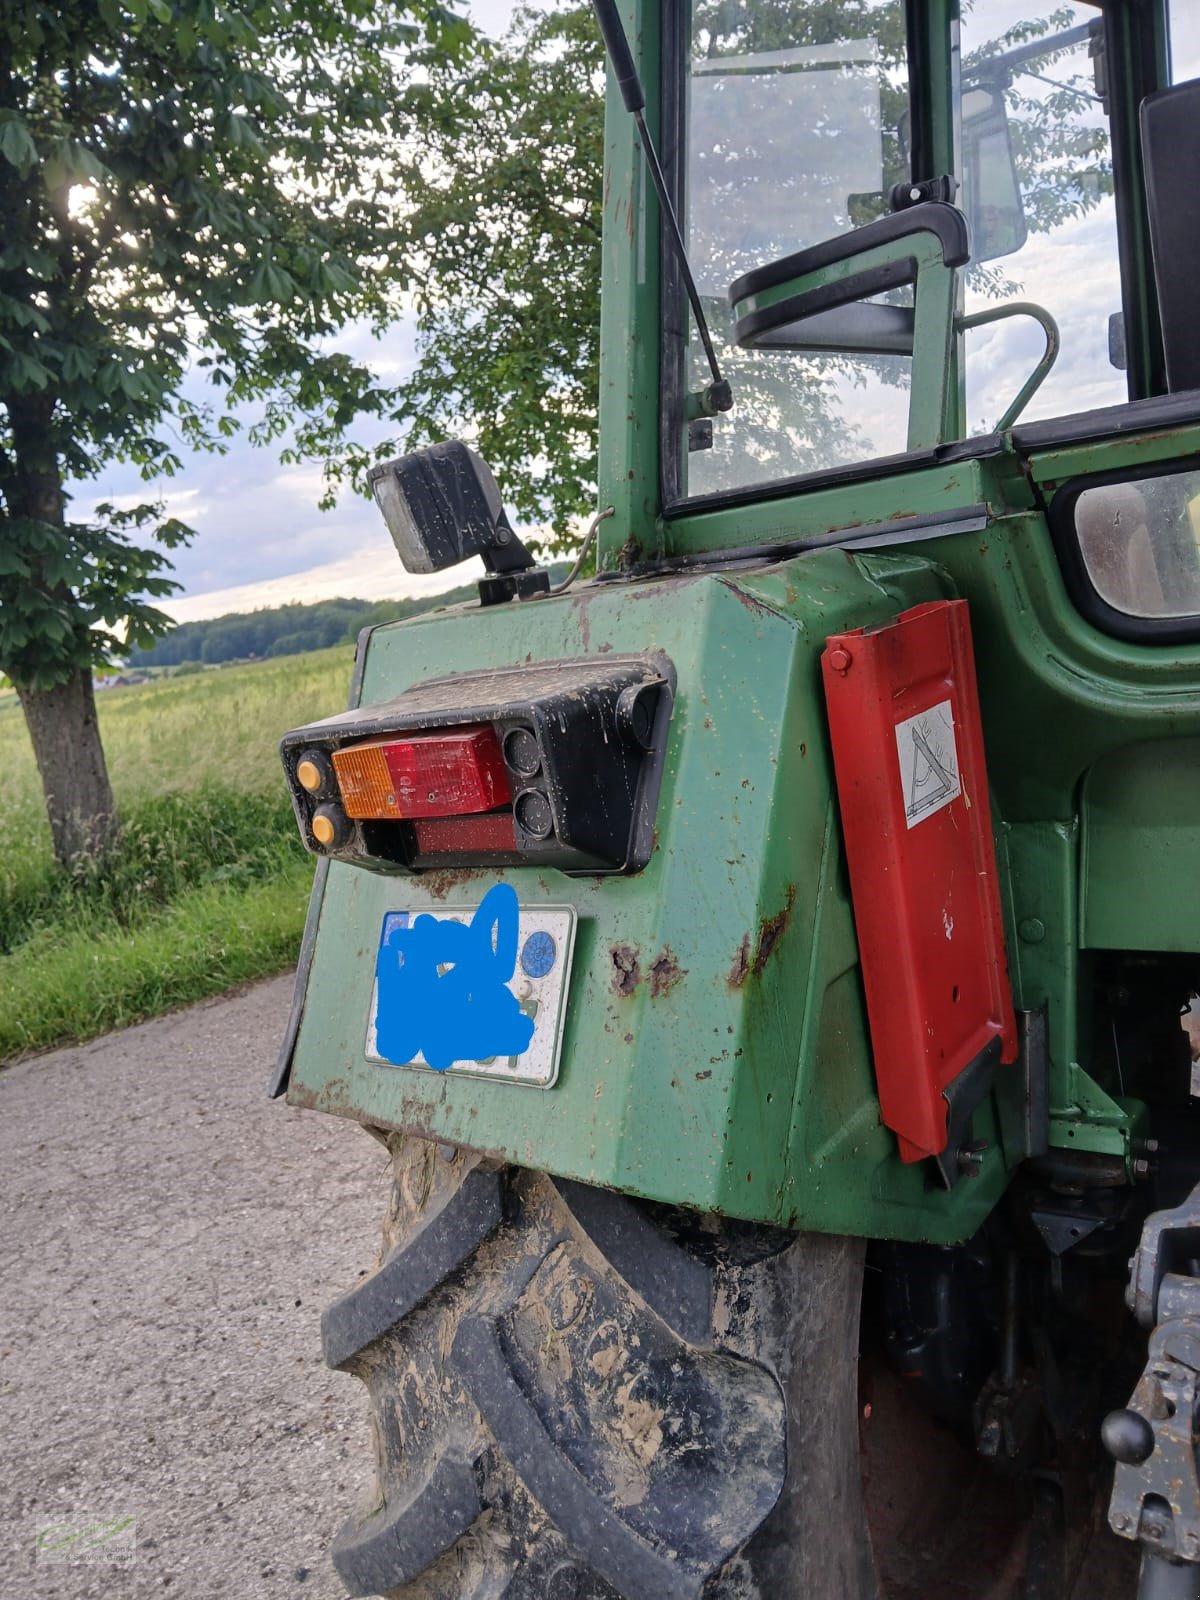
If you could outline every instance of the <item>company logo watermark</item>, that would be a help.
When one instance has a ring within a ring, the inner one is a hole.
[[[36,1558],[39,1563],[110,1565],[128,1566],[134,1562],[136,1546],[136,1524],[133,1515],[73,1513],[55,1518],[39,1520],[36,1525]]]

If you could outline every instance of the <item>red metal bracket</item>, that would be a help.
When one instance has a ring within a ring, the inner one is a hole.
[[[882,1118],[897,1135],[903,1161],[959,1155],[954,1145],[991,1080],[982,1064],[1016,1061],[1018,1042],[1009,982],[967,602],[955,600],[920,604],[884,626],[830,636],[822,658],[824,683]]]

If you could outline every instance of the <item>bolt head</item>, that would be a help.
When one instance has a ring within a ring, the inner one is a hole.
[[[853,659],[850,652],[845,647],[839,646],[830,650],[827,656],[828,664],[831,670],[840,674],[845,674],[850,669]]]

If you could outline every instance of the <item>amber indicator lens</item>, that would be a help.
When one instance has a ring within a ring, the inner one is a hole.
[[[365,742],[334,752],[332,757],[346,815],[354,819],[371,820],[434,818],[486,812],[506,803],[511,797],[501,750],[494,730],[489,726]]]

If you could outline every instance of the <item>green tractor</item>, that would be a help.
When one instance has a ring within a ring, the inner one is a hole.
[[[596,575],[552,584],[509,524],[492,474],[468,447],[449,442],[373,470],[374,495],[410,571],[483,558],[478,602],[372,630],[360,640],[349,710],[286,735],[281,750],[303,840],[319,860],[292,1016],[273,1088],[292,1104],[357,1120],[388,1145],[396,1174],[380,1266],[325,1313],[326,1359],[368,1385],[375,1421],[378,1492],[332,1547],[349,1593],[440,1600],[1041,1600],[1200,1597],[1200,1072],[1189,1032],[1200,967],[1200,91],[1195,0],[1084,0],[1052,10],[1033,1],[837,0],[595,1],[609,54]]]

